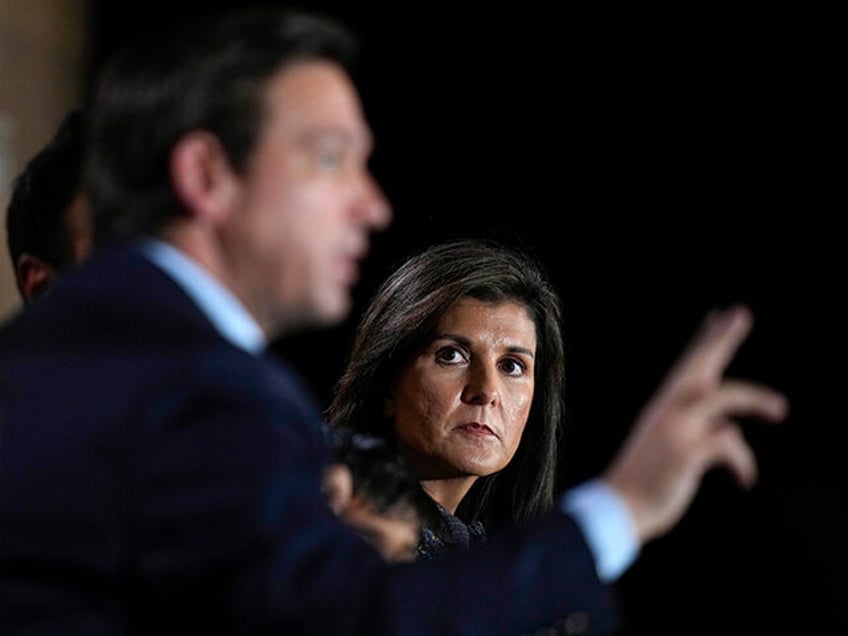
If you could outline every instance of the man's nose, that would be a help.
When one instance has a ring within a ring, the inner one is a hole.
[[[390,203],[377,182],[371,174],[366,172],[363,176],[362,190],[359,195],[356,204],[357,217],[364,221],[375,231],[381,231],[388,227],[392,219],[392,209]]]

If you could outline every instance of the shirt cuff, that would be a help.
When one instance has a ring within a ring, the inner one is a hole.
[[[582,530],[594,559],[599,579],[606,584],[617,580],[639,555],[639,547],[633,523],[627,506],[613,490],[598,478],[579,485],[564,493],[560,499],[560,510],[574,518]]]

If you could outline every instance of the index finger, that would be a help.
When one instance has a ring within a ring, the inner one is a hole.
[[[670,389],[677,385],[696,386],[712,385],[718,382],[741,344],[750,332],[754,320],[749,309],[743,305],[736,305],[723,311],[710,313],[684,352],[672,368],[665,383]]]

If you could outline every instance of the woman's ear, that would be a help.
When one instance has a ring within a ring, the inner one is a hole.
[[[394,418],[396,412],[395,395],[394,386],[389,391],[387,396],[385,397],[383,407],[383,415],[388,418]]]
[[[190,216],[208,220],[212,224],[217,225],[228,217],[234,206],[234,197],[237,192],[239,178],[232,168],[229,158],[219,140],[215,135],[207,131],[193,131],[182,137],[173,148],[170,157],[170,175],[175,195]]]
[[[341,463],[336,463],[330,465],[324,472],[322,479],[322,489],[328,498],[329,503],[331,508],[336,515],[342,516],[349,505],[353,496],[353,479],[350,469],[345,465]]]
[[[386,417],[390,418],[394,417],[396,411],[395,407],[395,403],[393,397],[387,397],[384,401],[383,413]]]

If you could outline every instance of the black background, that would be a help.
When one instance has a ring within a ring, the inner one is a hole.
[[[365,55],[358,80],[377,142],[372,168],[396,209],[394,226],[376,238],[356,294],[351,320],[336,329],[280,341],[276,346],[293,359],[324,404],[343,365],[355,320],[377,283],[409,252],[438,239],[462,235],[490,236],[529,247],[541,258],[561,291],[566,307],[568,433],[563,450],[562,487],[596,474],[609,461],[636,415],[709,308],[744,301],[754,310],[756,326],[729,369],[729,374],[765,382],[785,392],[793,405],[790,418],[778,428],[747,421],[744,429],[759,458],[761,477],[754,491],[742,492],[722,470],[711,472],[683,521],[667,536],[649,546],[617,585],[629,634],[848,634],[845,461],[841,441],[846,356],[842,219],[847,206],[836,180],[844,171],[844,137],[836,117],[845,64],[839,64],[833,15],[688,5],[686,9],[543,9],[527,2],[483,11],[417,3],[387,8],[372,3],[310,2],[301,5],[339,17],[363,37]],[[197,3],[91,3],[90,82],[108,55],[138,28],[242,2]]]

